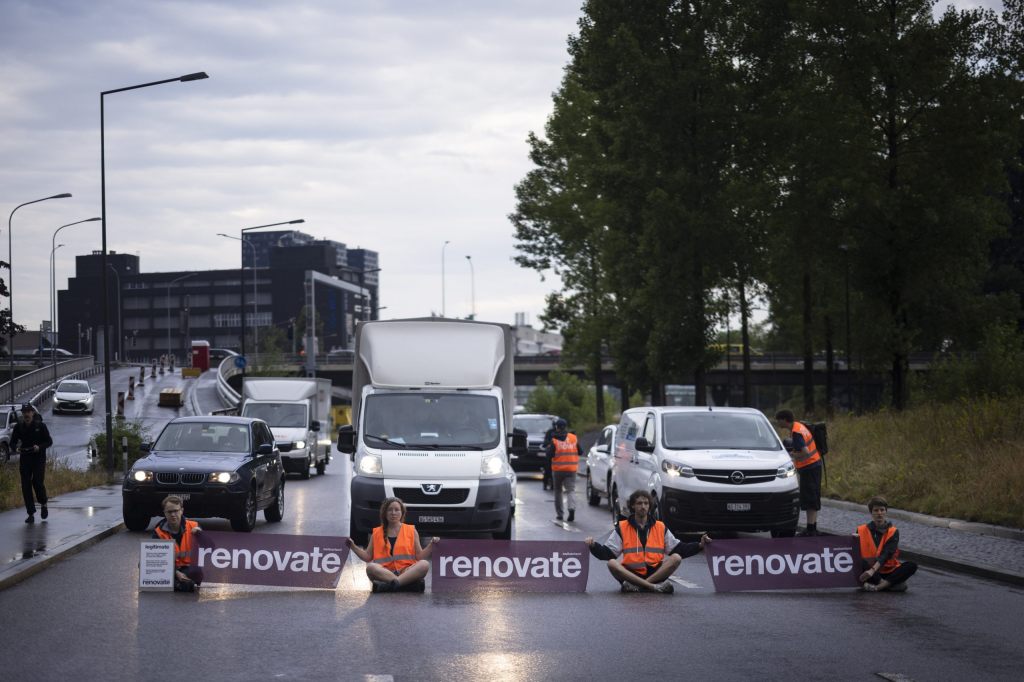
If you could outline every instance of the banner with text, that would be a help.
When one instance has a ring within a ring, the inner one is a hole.
[[[203,582],[335,589],[348,557],[349,549],[345,538],[332,536],[302,536],[278,534],[255,534],[203,531],[196,536],[197,542],[193,554],[193,564],[203,570]]]
[[[432,592],[450,592],[480,589],[513,590],[519,592],[585,592],[588,578],[589,556],[586,546],[581,542],[467,540],[445,540],[434,546],[431,560]]]
[[[844,587],[855,587],[859,585],[860,555],[856,538],[849,536],[819,536],[805,538],[716,540],[707,546],[705,553],[716,591],[804,589]]]

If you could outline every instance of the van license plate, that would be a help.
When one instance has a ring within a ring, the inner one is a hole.
[[[432,515],[429,516],[425,515],[421,515],[417,518],[420,523],[444,523],[444,516]]]
[[[750,503],[727,503],[727,511],[750,511],[751,507]]]

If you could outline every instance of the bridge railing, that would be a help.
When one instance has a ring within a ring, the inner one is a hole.
[[[52,386],[55,369],[53,365],[48,364],[40,368],[23,374],[14,378],[12,391],[12,382],[9,380],[0,385],[0,400],[10,400],[17,403],[18,397],[43,389],[40,393],[34,393],[32,397],[45,399],[49,395],[44,395]],[[84,356],[56,363],[56,373],[58,380],[73,374],[90,370],[98,366],[93,356]]]

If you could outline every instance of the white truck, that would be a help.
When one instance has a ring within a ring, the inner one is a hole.
[[[385,497],[401,498],[408,507],[408,522],[427,532],[486,532],[499,539],[511,539],[515,501],[516,476],[509,463],[509,449],[526,449],[525,431],[512,434],[514,345],[510,327],[495,323],[427,318],[366,322],[357,326],[353,375],[352,424],[338,429],[338,451],[351,455],[355,463],[351,488],[350,537],[364,545],[371,530],[380,524],[379,509]]]
[[[241,416],[262,419],[270,426],[286,472],[299,474],[304,479],[309,479],[311,467],[315,467],[318,474],[323,475],[330,460],[330,435],[333,431],[333,421],[331,413],[331,384],[330,379],[290,377],[252,377],[244,381]]]

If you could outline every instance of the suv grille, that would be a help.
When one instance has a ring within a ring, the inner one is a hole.
[[[728,469],[695,469],[694,473],[697,479],[705,482],[742,485],[767,482],[776,478],[777,470],[773,469],[760,470]]]
[[[449,505],[454,504],[459,504],[465,502],[469,494],[469,489],[459,488],[443,488],[440,493],[433,495],[428,495],[418,488],[394,488],[394,494],[408,505],[416,505],[431,504],[438,505],[445,504]]]
[[[198,485],[203,483],[209,474],[190,472],[182,473],[164,472],[156,473],[156,480],[159,484],[166,485],[175,485],[180,483],[186,485]]]

